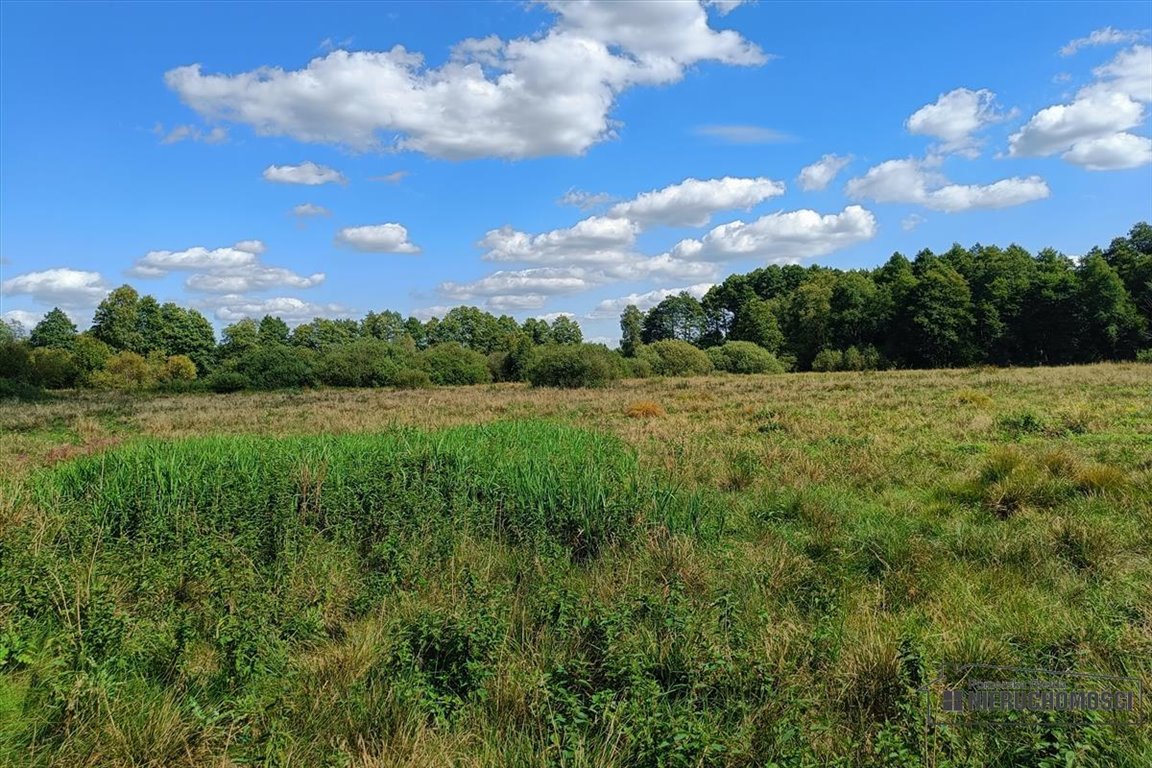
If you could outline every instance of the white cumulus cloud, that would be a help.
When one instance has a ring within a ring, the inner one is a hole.
[[[629,219],[644,228],[658,225],[681,227],[706,225],[713,214],[720,211],[737,209],[746,210],[770,198],[784,194],[786,186],[781,182],[762,177],[752,178],[725,177],[717,179],[701,180],[689,178],[677,184],[643,193],[631,200],[617,204],[609,210],[609,216]]]
[[[3,281],[0,285],[0,292],[4,295],[26,295],[41,304],[69,309],[84,309],[92,307],[99,303],[110,290],[110,286],[99,272],[79,270],[68,268],[54,268],[45,270],[26,273]]]
[[[739,66],[760,65],[768,59],[761,50],[734,31],[712,29],[705,8],[696,2],[650,3],[547,2],[556,19],[542,35],[505,41],[493,36],[459,42],[451,59],[439,67],[428,67],[422,55],[398,46],[386,51],[332,51],[297,71],[268,67],[232,75],[205,73],[199,63],[167,71],[165,82],[188,105],[206,119],[247,124],[261,135],[289,136],[304,142],[338,143],[362,150],[393,147],[451,159],[486,157],[523,158],[551,155],[579,155],[596,143],[613,137],[616,126],[610,116],[619,93],[632,87],[669,84],[682,78],[686,69],[704,60]]]
[[[265,244],[258,240],[245,240],[231,246],[211,249],[201,246],[192,247],[181,251],[159,250],[150,252],[136,261],[128,271],[129,276],[144,278],[162,277],[174,272],[191,272],[184,282],[188,290],[216,293],[234,294],[280,287],[310,288],[320,284],[326,279],[324,274],[301,275],[284,268],[268,266],[261,262],[261,256],[266,250]]]
[[[331,183],[346,184],[347,180],[342,173],[329,167],[307,161],[298,165],[271,165],[264,170],[262,175],[265,180],[276,183],[297,184],[313,186]]]
[[[398,223],[387,223],[383,224],[343,228],[337,234],[335,239],[337,243],[365,252],[415,254],[420,253],[421,249],[409,241],[407,229]]]
[[[242,295],[223,295],[201,303],[203,307],[213,310],[217,319],[229,323],[248,318],[258,319],[266,315],[278,316],[289,324],[297,324],[309,321],[317,317],[335,318],[348,315],[350,311],[342,305],[333,303],[311,303],[296,297],[280,297],[256,299]]]
[[[1060,55],[1066,57],[1073,55],[1083,48],[1090,47],[1125,44],[1135,42],[1148,36],[1148,30],[1118,30],[1109,26],[1093,31],[1087,36],[1072,40],[1060,49]]]
[[[935,170],[930,162],[910,158],[887,161],[871,168],[861,177],[851,179],[846,186],[847,193],[854,199],[865,199],[883,203],[913,203],[932,209],[951,213],[975,209],[989,209],[1009,207],[1045,198],[1051,194],[1045,181],[1037,176],[1008,178],[985,185],[962,185],[950,183],[944,176]]]
[[[749,223],[738,220],[715,227],[700,239],[685,239],[676,244],[669,254],[674,259],[694,262],[707,261],[723,261],[741,258],[754,258],[771,262],[792,262],[824,255],[871,239],[876,234],[876,221],[873,214],[860,206],[852,205],[837,214],[823,214],[807,209],[769,214]]]
[[[302,218],[324,216],[331,216],[331,211],[325,207],[320,205],[309,203],[305,203],[294,206],[293,211],[294,216]]]
[[[1045,156],[1060,154],[1064,160],[1091,170],[1118,170],[1138,167],[1152,162],[1147,138],[1131,133],[1132,129],[1142,126],[1146,119],[1145,104],[1152,102],[1152,46],[1136,45],[1120,52],[1106,64],[1094,69],[1095,81],[1079,91],[1072,103],[1053,105],[1040,110],[1009,138],[1009,156]]]
[[[798,177],[798,183],[803,190],[810,191],[816,191],[824,189],[851,161],[851,157],[832,154],[825,154],[817,161],[803,168]]]
[[[975,91],[967,88],[959,88],[939,96],[936,102],[924,106],[911,115],[906,122],[906,128],[911,134],[931,136],[941,141],[940,151],[948,153],[954,152],[972,156],[977,153],[977,143],[974,135],[988,125],[1004,119],[1004,114],[995,106],[995,93],[985,89]]]

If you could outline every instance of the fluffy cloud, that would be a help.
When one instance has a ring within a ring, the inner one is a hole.
[[[1060,55],[1066,57],[1073,55],[1083,48],[1090,47],[1124,44],[1135,42],[1148,36],[1148,31],[1124,30],[1118,30],[1110,26],[1091,32],[1088,36],[1072,40],[1060,49]]]
[[[37,302],[49,306],[59,306],[66,309],[84,309],[92,307],[99,303],[109,291],[110,287],[100,273],[66,268],[57,268],[27,273],[8,279],[0,283],[0,292],[4,295],[27,295]]]
[[[237,268],[255,265],[264,249],[264,244],[260,241],[243,241],[232,246],[213,249],[197,246],[180,251],[160,250],[150,252],[138,260],[128,271],[129,275],[135,277],[160,277],[174,271],[213,270]]]
[[[40,321],[44,316],[35,312],[17,309],[4,312],[0,317],[0,323],[8,324],[10,325],[14,324],[25,331],[31,331]]]
[[[495,37],[466,40],[455,46],[453,58],[438,68],[427,67],[422,56],[397,46],[387,51],[333,51],[294,71],[268,67],[233,75],[204,73],[198,64],[171,69],[164,77],[169,88],[202,117],[248,124],[259,134],[291,136],[299,141],[337,143],[360,149],[382,148],[382,136],[394,137],[394,147],[451,159],[485,157],[523,158],[550,155],[579,155],[596,143],[614,136],[610,114],[619,93],[631,87],[672,83],[680,79],[686,68],[704,60],[743,66],[762,64],[767,56],[734,31],[712,29],[705,8],[698,3],[553,3],[547,5],[557,15],[554,25],[541,36],[505,41]]]
[[[581,292],[598,283],[597,277],[580,268],[543,267],[520,270],[499,271],[470,283],[444,282],[439,285],[438,291],[447,298],[459,301],[506,296],[527,296],[539,299],[542,304],[544,297]]]
[[[974,134],[990,124],[1002,120],[1005,116],[995,107],[995,94],[988,90],[975,91],[965,88],[959,88],[941,95],[936,102],[924,106],[911,115],[906,122],[906,128],[911,134],[931,136],[941,141],[940,151],[960,153],[971,156],[977,153]]]
[[[489,231],[476,245],[486,250],[483,259],[491,261],[517,261],[529,263],[569,264],[578,263],[605,263],[631,258],[631,248],[640,229],[635,223],[627,219],[598,216],[581,220],[571,227],[554,230],[534,236],[506,227]]]
[[[687,291],[691,295],[697,298],[702,298],[714,284],[710,283],[701,283],[680,288],[658,289],[642,293],[634,293],[618,298],[603,300],[589,313],[589,318],[596,319],[618,317],[628,305],[634,305],[644,311],[656,305],[665,298]]]
[[[324,216],[330,216],[331,212],[323,206],[310,203],[305,203],[294,206],[293,211],[293,215],[300,218]]]
[[[876,234],[876,219],[870,211],[856,205],[846,207],[841,213],[823,215],[811,210],[772,213],[747,224],[739,220],[715,227],[700,239],[680,240],[669,254],[674,259],[693,262],[730,260],[740,258],[754,258],[771,262],[791,262],[823,255],[871,239]]]
[[[1062,155],[1063,159],[1093,171],[1117,170],[1133,168],[1152,163],[1152,139],[1123,132],[1078,142],[1067,152]]]
[[[1129,132],[1144,123],[1146,116],[1144,104],[1152,102],[1152,46],[1136,45],[1117,54],[1111,61],[1093,70],[1096,80],[1079,91],[1071,103],[1050,106],[1039,111],[1009,139],[1009,154],[1013,156],[1047,156],[1059,153],[1067,161],[1092,170],[1113,170],[1133,168],[1152,162],[1148,139]]]
[[[258,319],[266,315],[278,316],[290,325],[309,321],[317,317],[340,317],[350,315],[350,310],[339,304],[327,304],[311,303],[295,297],[279,297],[263,299],[255,299],[241,295],[224,295],[202,303],[201,306],[213,310],[217,319],[229,323],[248,318]]]
[[[851,161],[851,157],[832,154],[825,154],[816,162],[803,168],[800,173],[797,180],[801,188],[807,191],[816,191],[824,189]]]
[[[1017,132],[1010,138],[1010,154],[1014,156],[1045,156],[1068,150],[1081,141],[1097,139],[1125,131],[1140,124],[1143,119],[1143,107],[1126,94],[1098,92],[1067,105],[1055,105],[1039,111]]]
[[[733,144],[769,144],[790,142],[795,139],[787,134],[759,126],[733,124],[735,125],[706,125],[700,126],[695,129],[696,134],[718,139]]]
[[[887,161],[871,168],[864,176],[852,179],[847,184],[846,191],[853,199],[866,199],[882,203],[915,203],[934,210],[956,212],[974,209],[989,209],[1009,207],[1049,197],[1050,191],[1045,181],[1038,176],[1008,178],[986,185],[954,185],[932,168],[931,162],[913,159]]]
[[[338,232],[335,239],[337,243],[364,252],[413,254],[420,253],[421,249],[408,241],[408,233],[405,227],[396,223],[386,223],[384,224],[344,228]]]
[[[240,241],[233,246],[211,249],[199,246],[180,251],[152,251],[136,261],[128,271],[129,276],[145,278],[161,277],[174,272],[191,272],[184,285],[190,290],[214,293],[234,294],[280,287],[310,288],[320,284],[326,279],[322,272],[306,276],[284,268],[267,266],[261,263],[260,256],[266,249],[264,243],[258,240]]]
[[[627,219],[645,228],[660,224],[670,226],[702,226],[707,224],[713,214],[719,211],[737,209],[747,210],[772,197],[782,195],[786,189],[783,183],[765,178],[741,178],[725,177],[720,179],[702,180],[690,178],[674,185],[640,194],[636,198],[613,206],[607,215]]]
[[[276,183],[297,184],[314,186],[329,183],[346,184],[347,180],[342,173],[329,167],[307,161],[298,165],[271,165],[263,171],[263,178],[268,181]]]

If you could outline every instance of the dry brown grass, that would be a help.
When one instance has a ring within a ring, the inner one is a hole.
[[[628,417],[633,418],[649,418],[666,416],[667,414],[663,406],[656,402],[651,400],[642,400],[630,404],[625,412]]]

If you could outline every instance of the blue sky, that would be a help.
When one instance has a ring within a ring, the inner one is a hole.
[[[1148,3],[709,3],[677,3],[101,4],[4,3],[0,11],[0,252],[4,316],[28,322],[59,304],[84,326],[104,292],[127,281],[158,298],[201,308],[219,327],[245,315],[281,314],[290,322],[388,309],[425,317],[463,303],[522,317],[572,313],[591,338],[615,341],[619,311],[630,300],[648,307],[668,291],[689,288],[698,294],[725,276],[771,263],[816,263],[845,268],[875,266],[893,253],[979,242],[1055,248],[1075,256],[1152,217],[1152,54]]]

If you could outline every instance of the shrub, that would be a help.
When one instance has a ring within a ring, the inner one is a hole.
[[[195,363],[188,357],[184,355],[174,355],[166,358],[163,363],[160,372],[160,379],[165,382],[191,382],[197,378],[197,369]]]
[[[651,362],[649,359],[632,356],[634,357],[622,357],[623,365],[623,378],[648,378],[654,376],[654,370]]]
[[[743,341],[729,341],[720,346],[708,349],[707,354],[716,369],[732,373],[745,374],[783,373],[785,369],[782,363],[770,351],[751,342]]]
[[[107,344],[86,333],[82,333],[74,340],[71,351],[75,361],[83,376],[87,376],[101,369],[114,352]]]
[[[82,373],[75,362],[74,356],[66,349],[54,347],[40,347],[32,350],[30,357],[31,378],[38,385],[48,389],[59,389],[75,387]]]
[[[209,376],[206,381],[207,387],[217,393],[230,393],[240,391],[249,388],[251,384],[247,377],[242,374],[235,371],[217,371]]]
[[[712,371],[714,366],[707,353],[687,342],[678,340],[663,340],[638,348],[636,357],[649,362],[655,374],[667,376],[689,376],[706,374]]]
[[[826,348],[819,351],[811,363],[811,370],[818,372],[829,372],[844,370],[844,357],[842,351]]]
[[[447,342],[434,345],[423,351],[419,357],[420,367],[426,372],[433,383],[443,385],[462,385],[488,383],[493,379],[488,367],[487,358],[481,353],[468,349],[455,342]]]
[[[110,357],[105,363],[103,369],[94,373],[91,378],[93,384],[97,387],[111,389],[141,389],[156,383],[156,371],[142,355],[129,351],[122,351]]]
[[[28,347],[24,344],[13,341],[0,343],[0,378],[26,381],[32,374],[31,360]]]
[[[328,386],[347,387],[373,387],[393,385],[402,367],[397,359],[400,355],[389,344],[376,340],[361,340],[351,343],[332,347],[318,355],[315,367],[315,373],[318,381]]]
[[[527,367],[527,379],[535,386],[559,387],[564,388],[597,387],[604,386],[622,374],[624,365],[620,358],[602,345],[582,344],[578,345],[558,345],[541,348]]]
[[[631,418],[641,418],[660,417],[666,415],[666,411],[660,404],[654,401],[646,400],[633,403],[626,409],[626,415]]]
[[[398,371],[393,383],[397,388],[406,389],[416,389],[433,387],[433,383],[425,371],[409,368]]]
[[[44,400],[48,396],[41,388],[19,381],[6,378],[0,378],[0,401],[10,400],[31,401]]]
[[[308,386],[315,382],[312,367],[303,350],[277,344],[265,347],[260,347],[247,351],[234,361],[234,370],[244,376],[255,389],[275,389]]]
[[[1152,348],[1148,348],[1137,351],[1135,360],[1138,362],[1145,363],[1152,363]]]

